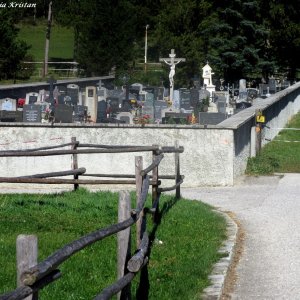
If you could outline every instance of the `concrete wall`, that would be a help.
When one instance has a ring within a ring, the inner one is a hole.
[[[300,83],[299,83],[267,99],[258,100],[254,106],[244,110],[216,126],[210,126],[206,127],[198,125],[189,126],[175,125],[147,125],[143,127],[139,125],[117,125],[111,124],[81,125],[57,124],[52,127],[47,124],[0,123],[0,150],[17,149],[26,149],[66,143],[70,142],[73,135],[82,143],[89,143],[113,145],[149,145],[158,144],[162,146],[172,146],[177,139],[185,149],[184,153],[180,155],[181,159],[181,171],[185,176],[184,187],[190,187],[208,185],[232,185],[237,177],[244,173],[248,157],[250,156],[253,139],[251,142],[251,129],[254,125],[255,109],[262,109],[266,116],[268,128],[263,129],[263,137],[272,138],[276,135],[280,128],[284,126],[291,116],[300,110]],[[55,156],[28,158],[0,158],[1,176],[14,176],[27,175],[52,171],[63,171],[71,168],[71,156]],[[135,153],[133,154],[95,154],[79,156],[79,167],[86,167],[88,173],[127,173],[134,174],[134,156],[141,155],[145,157],[144,166],[150,165],[151,157],[149,153]],[[160,174],[174,174],[174,159],[173,154],[166,154],[160,169]],[[166,182],[165,185],[172,185],[174,182]]]

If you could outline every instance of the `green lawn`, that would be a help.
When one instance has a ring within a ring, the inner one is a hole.
[[[219,215],[212,211],[211,207],[200,202],[181,199],[177,201],[171,196],[162,196],[160,208],[162,213],[160,225],[156,228],[151,226],[150,217],[148,223],[149,233],[155,233],[155,238],[151,249],[150,260],[146,272],[150,282],[149,299],[199,299],[201,292],[209,283],[208,279],[212,266],[220,257],[218,250],[226,236],[226,221]],[[14,195],[4,194],[0,195],[0,263],[1,267],[0,278],[0,294],[14,289],[16,280],[15,259],[15,242],[18,234],[34,234],[38,235],[39,261],[44,259],[65,244],[90,232],[117,222],[117,210],[118,194],[107,192],[90,193],[80,188],[78,191],[52,195],[36,195],[24,194]],[[40,292],[41,299],[93,299],[101,290],[115,281],[116,277],[116,236],[112,236],[89,247],[78,253],[60,266],[62,277]],[[135,278],[132,290],[134,296],[140,276]]]
[[[273,174],[274,172],[285,173],[296,173],[300,172],[300,113],[294,116],[287,126],[285,130],[282,130],[274,140],[266,145],[258,156],[249,159],[248,162],[246,173],[250,175],[264,175]],[[299,130],[290,130],[287,128],[295,128]]]
[[[60,60],[73,60],[74,36],[72,29],[60,26],[54,23],[52,26],[49,47],[49,61],[60,58]],[[41,20],[36,25],[32,25],[27,23],[23,23],[18,25],[20,29],[19,34],[19,38],[32,46],[28,53],[34,56],[35,61],[43,61],[45,53],[45,47],[47,20]]]

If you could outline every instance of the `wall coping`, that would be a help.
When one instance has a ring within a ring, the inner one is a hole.
[[[275,103],[279,101],[284,97],[290,94],[296,90],[300,88],[300,82],[297,83],[265,99],[259,98],[256,99],[261,99],[261,103],[256,103],[252,106],[246,109],[245,109],[229,118],[218,124],[219,127],[221,127],[229,129],[237,129],[246,123],[255,116],[255,112],[259,109],[263,111]]]

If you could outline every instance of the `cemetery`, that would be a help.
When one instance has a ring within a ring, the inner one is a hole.
[[[184,174],[188,174],[183,186],[218,185],[232,185],[237,177],[244,173],[248,157],[254,156],[258,150],[257,145],[263,145],[279,132],[272,129],[283,127],[292,115],[299,111],[299,83],[292,85],[288,82],[279,82],[271,78],[268,84],[262,83],[258,87],[250,86],[245,79],[240,79],[238,85],[224,85],[224,79],[217,83],[213,80],[213,72],[208,63],[202,68],[202,84],[197,80],[192,87],[183,87],[175,90],[175,68],[185,58],[177,58],[173,48],[168,58],[160,58],[161,63],[165,63],[170,69],[168,87],[160,86],[147,86],[140,83],[126,84],[117,87],[112,84],[113,77],[106,77],[79,79],[78,81],[58,82],[51,78],[45,84],[32,84],[32,90],[28,84],[23,88],[19,87],[17,99],[12,96],[17,93],[10,87],[1,87],[0,92],[3,97],[0,101],[0,117],[3,142],[0,146],[1,151],[8,149],[30,149],[30,147],[39,147],[58,142],[68,143],[74,135],[85,143],[131,145],[152,145],[156,144],[169,145],[177,140],[180,144],[188,146],[183,156],[183,166]],[[3,164],[8,176],[15,176],[21,169],[24,175],[29,174],[27,158],[20,162],[21,167],[16,168],[13,163],[8,162]],[[67,166],[70,161],[56,158],[44,164],[36,158],[38,168],[41,173],[45,172],[49,163],[53,166]],[[260,134],[256,132],[257,123],[255,117],[258,109],[265,116],[266,122],[260,128]],[[104,158],[100,168],[115,170],[114,162],[109,158]],[[168,174],[170,166],[166,159],[161,168],[163,174]],[[93,163],[86,158],[85,164],[92,167]],[[132,167],[123,164],[124,169]],[[197,162],[197,169],[193,166]]]

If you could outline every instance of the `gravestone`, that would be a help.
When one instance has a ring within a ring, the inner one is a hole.
[[[202,102],[204,101],[202,100],[209,99],[210,99],[210,95],[209,91],[208,91],[205,89],[200,89],[199,92],[199,101]]]
[[[82,105],[77,105],[73,107],[73,122],[79,122],[81,123],[85,121],[87,117],[87,107]]]
[[[147,93],[146,95],[146,99],[143,103],[142,110],[142,114],[144,115],[148,115],[150,119],[154,119],[154,95],[151,93]]]
[[[167,112],[166,111],[165,116],[162,120],[162,123],[165,124],[180,124],[184,125],[188,124],[188,118],[191,117],[191,114],[181,113],[171,112]]]
[[[17,101],[16,99],[8,98],[4,98],[6,99],[1,99],[0,102],[0,110],[7,111],[16,111],[17,107]]]
[[[277,93],[276,92],[276,80],[274,78],[270,78],[268,82],[269,92],[271,94]]]
[[[104,100],[100,100],[102,101],[98,101],[97,108],[97,123],[106,123],[107,121],[107,102]]]
[[[157,91],[157,100],[161,100],[160,101],[164,100],[164,88],[163,87],[159,87]]]
[[[58,104],[65,104],[65,97],[67,96],[63,95],[59,95],[58,98]],[[68,95],[67,97],[69,97],[71,103],[71,99]]]
[[[107,96],[107,90],[103,85],[101,80],[100,79],[98,85],[97,90],[98,102],[104,100],[106,100]]]
[[[163,109],[167,109],[168,107],[167,103],[164,101],[155,101],[154,108],[154,119],[157,120],[162,120],[162,111]]]
[[[65,86],[60,86],[62,85],[58,86],[58,91],[60,95],[62,95],[66,96],[67,94],[67,87]]]
[[[208,113],[206,112],[199,112],[199,124],[202,125],[216,125],[220,123],[226,119],[227,117],[227,115],[223,113],[217,112]]]
[[[97,107],[98,103],[96,91],[96,87],[91,86],[87,86],[86,89],[85,99],[84,106],[87,106],[88,110],[88,115],[90,116],[90,120],[93,122],[96,122],[97,120]]]
[[[148,93],[154,94],[153,95],[155,101],[158,100],[158,88],[156,87],[144,87],[142,90],[147,92]]]
[[[39,105],[29,104],[23,106],[23,122],[28,122],[37,123],[41,122],[41,109]]]
[[[129,93],[133,95],[134,95],[135,99],[139,101],[140,99],[140,92],[142,91],[142,87],[139,85],[133,85],[129,87]]]
[[[117,114],[116,119],[121,121],[121,123],[132,124],[133,124],[133,115],[129,112],[119,112],[121,113]]]
[[[242,102],[247,101],[247,93],[246,80],[244,79],[240,79],[239,84],[239,93],[238,102]]]
[[[71,100],[73,105],[77,105],[78,104],[79,96],[79,86],[75,84],[70,84],[68,85],[67,86],[67,95],[71,97]]]
[[[174,108],[174,109],[178,109],[179,111],[180,107],[180,94],[179,90],[174,90],[173,93],[173,104],[172,104]]]
[[[56,124],[57,123],[72,123],[73,117],[73,107],[65,104],[60,104],[55,107],[54,115]]]
[[[23,111],[0,111],[0,122],[23,122]]]
[[[220,99],[217,103],[218,112],[221,113],[225,114],[226,112],[226,101],[221,101]]]
[[[180,113],[180,111],[181,110],[170,107],[167,107],[167,108],[161,110],[161,117],[164,118],[165,118],[166,113]]]
[[[26,96],[25,104],[33,104],[37,102],[39,97],[39,94],[34,92],[30,92],[32,93],[27,93]]]
[[[193,88],[195,89],[191,89],[190,92],[191,97],[190,102],[192,107],[196,107],[199,103],[199,89]]]
[[[189,110],[191,107],[191,94],[189,89],[181,88],[180,90],[179,88],[180,98],[180,109],[182,109]]]
[[[282,87],[282,89],[284,89],[290,86],[291,85],[290,81],[287,80],[283,80],[281,85]]]
[[[261,97],[266,96],[266,95],[268,92],[268,85],[266,84],[259,84],[259,94]]]

